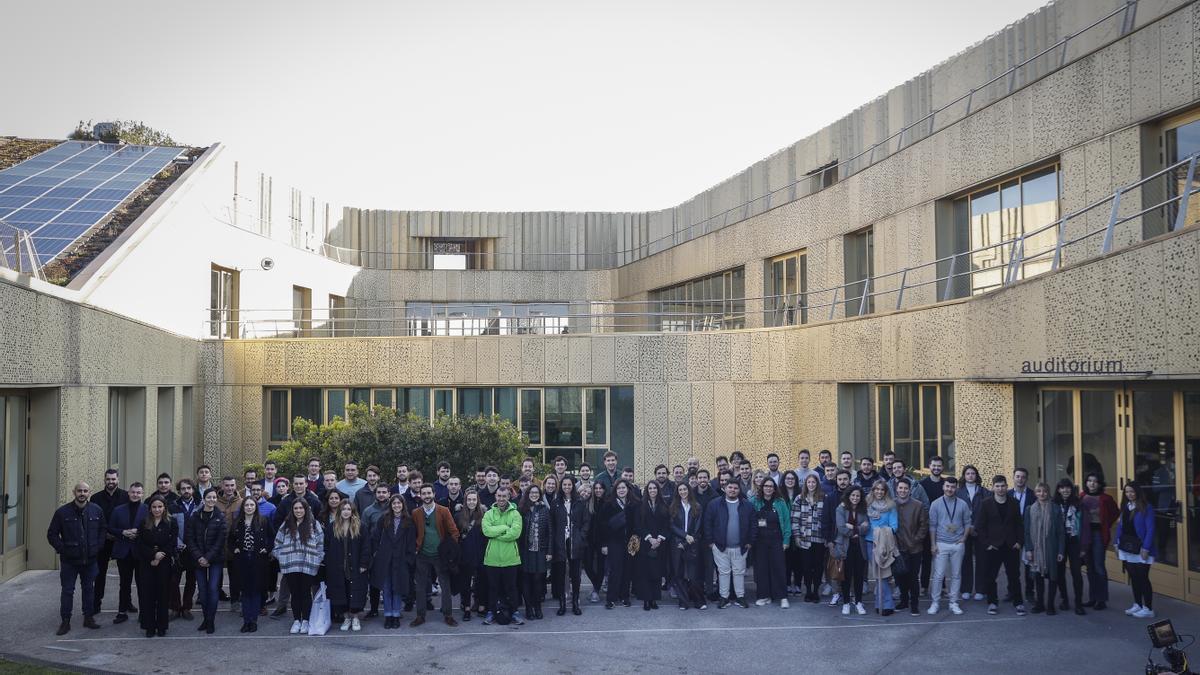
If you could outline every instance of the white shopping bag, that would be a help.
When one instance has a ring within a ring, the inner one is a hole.
[[[318,590],[314,597],[310,614],[308,635],[313,636],[325,635],[330,630],[331,624],[331,608],[330,603],[327,597],[326,585],[323,581],[319,586]]]

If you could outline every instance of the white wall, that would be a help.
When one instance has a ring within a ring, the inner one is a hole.
[[[184,178],[175,193],[161,197],[155,204],[156,210],[123,242],[113,242],[111,255],[80,288],[78,300],[122,314],[188,337],[207,337],[205,321],[210,300],[210,265],[240,270],[240,308],[279,309],[276,313],[255,312],[251,317],[290,320],[293,284],[311,288],[315,319],[323,317],[329,294],[345,296],[358,267],[330,260],[317,254],[290,246],[290,230],[286,208],[274,213],[275,240],[228,224],[233,182],[233,160],[222,156],[219,146],[192,174]],[[260,270],[260,259],[271,257],[276,265],[270,272]]]

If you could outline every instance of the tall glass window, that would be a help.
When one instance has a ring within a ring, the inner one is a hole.
[[[765,325],[772,326],[794,325],[807,323],[807,257],[805,251],[798,251],[774,258],[769,261],[767,272],[764,276],[764,289],[766,318]]]
[[[544,390],[544,406],[545,442],[547,446],[569,447],[582,445],[582,422],[581,389],[573,387],[549,387]]]
[[[275,442],[280,442],[288,440],[290,433],[289,390],[270,390],[270,441]]]
[[[430,417],[430,389],[422,387],[409,387],[401,390],[403,397],[403,403],[402,412],[409,413],[428,418]]]
[[[459,388],[458,393],[458,414],[469,416],[492,416],[492,390],[488,388]]]
[[[322,419],[322,390],[313,388],[297,388],[291,390],[292,417],[301,417],[314,423],[320,423]]]
[[[585,445],[606,445],[608,440],[607,421],[607,389],[585,389],[584,403],[585,409],[586,428]]]
[[[331,423],[334,418],[346,419],[346,390],[342,389],[330,389],[326,391],[326,421]]]
[[[656,329],[666,331],[693,331],[741,328],[745,326],[745,280],[744,267],[738,267],[731,270],[695,279],[679,284],[649,292],[650,311],[658,314]]]
[[[955,446],[953,400],[953,385],[949,383],[925,384],[909,383],[875,385],[875,434],[877,459],[889,450],[912,467],[926,467],[933,456],[941,456],[947,476],[955,471]]]
[[[455,413],[454,400],[454,389],[434,389],[433,392],[434,411],[435,415],[441,413],[452,415]]]
[[[846,300],[844,305],[846,317],[858,316],[864,312],[868,314],[874,311],[874,294],[877,289],[868,288],[869,280],[874,276],[873,263],[873,228],[869,227],[863,230],[845,235],[843,243],[845,288],[843,293]],[[864,293],[868,295],[865,306],[863,302]]]
[[[530,446],[542,446],[542,414],[541,399],[542,391],[538,389],[521,389],[520,394],[520,429],[528,436]]]
[[[498,387],[494,389],[494,410],[496,414],[516,425],[517,419],[516,388],[507,387]]]

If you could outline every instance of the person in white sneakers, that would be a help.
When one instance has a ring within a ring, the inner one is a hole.
[[[931,604],[926,612],[931,615],[937,614],[944,580],[949,573],[949,609],[956,616],[963,613],[957,601],[961,586],[961,567],[967,538],[972,532],[971,506],[957,495],[957,479],[951,475],[941,480],[943,496],[934,500],[929,509],[929,528],[933,562],[930,585]]]
[[[1124,486],[1121,513],[1116,532],[1116,544],[1118,556],[1129,574],[1134,599],[1134,603],[1124,614],[1137,618],[1154,618],[1153,603],[1153,592],[1149,572],[1157,554],[1155,542],[1155,509],[1146,501],[1144,489],[1137,482],[1131,481]]]
[[[849,615],[852,606],[859,615],[866,615],[866,610],[862,603],[863,578],[867,560],[865,538],[869,528],[869,520],[862,488],[858,486],[851,486],[847,491],[841,503],[836,510],[835,518],[837,538],[832,557],[843,561],[843,575],[841,595],[844,600],[841,611],[842,615]]]

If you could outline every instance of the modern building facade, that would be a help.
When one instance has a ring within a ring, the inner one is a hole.
[[[55,564],[39,530],[78,479],[98,480],[108,465],[120,466],[127,480],[191,471],[201,460],[230,473],[287,439],[291,419],[330,420],[358,401],[425,414],[499,414],[525,430],[533,452],[591,461],[610,448],[643,477],[657,466],[741,450],[757,463],[774,450],[790,463],[801,448],[877,456],[889,450],[921,467],[936,454],[957,471],[969,463],[988,476],[1022,466],[1044,481],[1100,470],[1113,493],[1128,479],[1149,485],[1161,518],[1156,590],[1200,601],[1200,480],[1194,457],[1200,438],[1200,212],[1194,172],[1200,131],[1200,3],[1177,0],[1058,0],[682,205],[643,213],[460,213],[328,208],[243,176],[218,143],[207,149],[118,236],[62,286],[0,268],[0,395],[6,501],[2,576]]]

